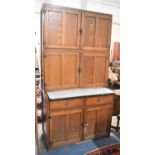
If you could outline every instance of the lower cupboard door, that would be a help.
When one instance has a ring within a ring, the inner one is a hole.
[[[87,139],[91,139],[95,138],[95,130],[96,126],[95,128],[96,124],[96,114],[97,110],[95,109],[87,109],[85,113],[84,122],[84,130],[83,135],[85,136],[83,136],[85,140]]]
[[[90,109],[92,108],[86,110],[84,120],[84,133],[83,131],[84,135],[84,139],[91,139],[103,137],[108,136],[110,132],[110,128],[112,115],[112,112],[111,108],[107,107],[98,107],[100,108],[96,108],[92,109],[94,108]]]
[[[82,140],[82,123],[83,115],[81,111],[82,110],[77,110],[79,111],[62,112],[62,114],[51,114],[53,115],[51,119],[50,120],[50,143],[51,147],[53,147],[62,146],[62,145],[74,143]]]
[[[97,111],[96,116],[97,120],[96,118],[96,124],[95,137],[97,138],[101,137],[108,136],[110,132],[110,128],[112,116],[112,113],[111,108],[105,107],[107,108],[102,108],[98,110]]]

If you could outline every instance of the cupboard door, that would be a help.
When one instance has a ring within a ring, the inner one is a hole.
[[[46,53],[44,60],[44,69],[45,85],[45,89],[48,90],[70,88],[74,88],[78,87],[79,73],[78,75],[79,59],[79,53],[77,52],[72,52],[54,51],[56,52],[52,52]]]
[[[68,115],[67,119],[68,123],[68,139],[71,141],[78,141],[82,140],[82,126],[83,116],[82,111],[78,111],[74,113]]]
[[[71,48],[78,49],[79,47],[80,36],[79,32],[80,28],[81,12],[77,10],[71,9],[65,9],[65,8],[50,6],[52,7],[46,8],[46,9],[44,17],[44,48]]]
[[[109,106],[105,107],[107,106],[103,107],[101,107],[98,111],[97,109],[96,118],[96,124],[95,137],[97,138],[101,137],[108,136],[110,128],[112,116],[112,111],[111,106],[107,107]]]
[[[82,12],[82,33],[81,37],[82,37],[81,41],[81,45],[82,49],[87,50],[106,50],[110,48],[111,35],[111,31],[112,19],[111,15],[107,15],[95,13],[86,12]]]
[[[81,57],[81,64],[80,69],[81,67],[80,78],[80,87],[91,87],[100,86],[105,87],[107,83],[108,77],[108,65],[109,61],[108,60],[108,56],[104,54],[100,53],[96,53],[94,52],[92,53],[88,52],[84,52]]]
[[[84,116],[84,135],[84,139],[90,139],[104,137],[109,135],[110,131],[111,122],[112,116],[112,102],[110,103],[102,104],[98,105],[94,102],[98,102],[94,100],[89,106],[86,106],[86,108]]]
[[[83,131],[84,129],[83,135],[83,139],[87,140],[85,139],[91,139],[95,138],[96,123],[96,114],[97,110],[95,109],[88,109],[90,108],[86,109],[84,119],[84,127]]]
[[[80,108],[78,109],[62,111],[56,111],[52,113],[51,112],[50,126],[49,125],[50,131],[50,145],[53,147],[57,147],[62,145],[69,144],[76,142],[78,142],[82,140],[82,129],[83,113],[81,109]]]
[[[62,113],[63,114],[55,115],[53,116],[52,114],[52,118],[50,120],[50,124],[49,122],[50,126],[50,131],[49,129],[50,135],[50,144],[58,143],[64,141],[65,141],[66,135],[66,131],[67,133],[66,128],[66,115]]]

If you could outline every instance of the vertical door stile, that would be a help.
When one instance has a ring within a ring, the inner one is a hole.
[[[48,19],[49,13],[47,9],[45,12],[45,18],[44,22],[45,20],[44,29],[44,37],[43,44],[45,47],[48,46],[49,43],[48,36],[49,38],[48,33],[48,26],[49,22],[48,24],[49,17]]]
[[[76,59],[76,76],[75,76],[77,83],[76,81],[76,86],[79,87],[79,78],[80,74],[78,72],[79,64],[80,64],[79,60],[80,60],[79,54],[78,52]]]
[[[98,117],[99,109],[96,110],[96,114],[95,127],[95,137],[96,135],[97,125],[98,121]]]
[[[82,120],[83,118],[82,122],[81,127],[82,125],[82,140],[86,139],[85,138],[84,127],[86,115],[86,101],[85,103],[86,99],[85,97],[83,101],[84,102],[83,105],[83,116]]]
[[[63,49],[65,45],[65,25],[66,27],[65,18],[65,11],[62,11],[62,26],[61,24],[62,28],[62,36],[61,34],[62,40],[61,45]]]
[[[94,47],[94,48],[97,47],[97,29],[99,18],[97,16],[95,19],[95,38],[94,42],[95,40]]]
[[[92,83],[94,86],[95,82],[95,78],[96,72],[95,74],[96,69],[95,71],[96,58],[98,56],[93,56],[93,64],[92,77]]]
[[[60,82],[60,87],[62,87],[64,83],[63,80],[64,82],[64,68],[63,70],[64,62],[64,54],[62,54],[61,57],[61,68],[60,75],[61,81],[60,79],[61,84]]]
[[[68,137],[69,135],[69,115],[67,114],[64,116],[66,117],[65,120],[66,120],[65,125],[65,139],[66,141],[70,138]]]
[[[77,44],[76,46],[80,48],[78,49],[81,49],[80,44],[81,46],[80,42],[81,36],[79,28],[80,30],[81,28],[81,15],[82,17],[81,11],[78,15],[78,23],[77,28],[78,26],[77,35],[77,42],[76,40]]]
[[[82,69],[82,65],[83,59],[83,51],[81,51],[80,56],[79,62],[80,62],[78,69],[79,71],[79,68],[81,69]],[[82,78],[83,70],[80,71],[82,72],[80,72],[78,71],[78,72],[79,76],[79,87],[83,86],[82,85],[82,80],[83,82]]]
[[[84,12],[81,12],[81,25],[80,29],[82,30],[82,33],[80,33],[80,39],[81,37],[80,42],[80,48],[83,49],[83,37],[85,32],[84,29]],[[79,31],[80,31],[80,30],[79,29]]]

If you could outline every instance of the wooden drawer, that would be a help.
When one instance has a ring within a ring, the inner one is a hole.
[[[101,96],[100,98],[100,102],[103,103],[113,103],[114,101],[114,96],[112,95],[108,95],[106,96]]]
[[[99,96],[97,97],[87,97],[85,101],[86,105],[86,106],[93,105],[100,104],[100,97]]]
[[[90,97],[86,98],[86,106],[95,105],[104,104],[105,102],[105,104],[109,103],[113,103],[114,99],[113,101],[113,95],[107,95],[109,96],[104,96]]]
[[[81,107],[83,106],[83,99],[66,99],[68,100],[63,100],[51,101],[50,104],[50,110],[56,110],[68,108]]]

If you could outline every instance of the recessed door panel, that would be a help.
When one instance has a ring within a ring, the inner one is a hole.
[[[94,61],[94,83],[99,84],[99,83],[103,84],[106,80],[105,77],[106,79],[105,75],[107,74],[104,74],[108,71],[106,70],[107,64],[106,65],[107,61],[107,57],[105,56],[95,56],[94,59],[95,63]]]
[[[69,128],[68,135],[68,139],[73,140],[77,140],[75,139],[80,140],[82,139],[82,124],[83,118],[82,111],[81,111],[68,115],[68,130]]]
[[[96,124],[96,110],[92,110],[88,109],[88,111],[87,109],[85,113],[84,128],[84,139],[91,139],[95,137],[95,133],[96,127],[95,128]]]
[[[44,59],[45,61],[44,60],[45,64],[45,84],[49,84],[56,87],[60,85],[61,85],[61,73],[62,63],[61,65],[62,61],[62,56],[58,54],[56,55],[49,55]]]
[[[52,120],[51,118],[50,121],[50,141],[52,141],[54,143],[61,141],[64,141],[66,136],[66,116],[64,115],[56,115],[58,116],[53,116]]]
[[[95,132],[96,137],[102,137],[108,134],[109,133],[108,129],[109,130],[112,117],[111,113],[111,109],[110,109],[107,107],[104,108],[103,106],[102,108],[99,108],[101,109],[97,111],[96,127],[96,134]]]
[[[95,47],[95,37],[96,23],[96,18],[94,17],[89,16],[85,16],[85,19],[84,24],[82,38],[83,36],[83,45],[87,47]]]
[[[72,54],[69,55],[69,54],[65,55],[64,54],[63,63],[63,85],[74,85],[72,86],[76,85],[78,79],[77,78],[77,71],[78,61],[78,57],[76,55]]]
[[[79,19],[80,21],[79,16],[80,16],[79,14],[67,13],[66,12],[65,17],[64,33],[65,38],[64,41],[64,46],[69,47],[78,47],[79,45],[79,27],[80,23]]]
[[[48,45],[59,46],[61,46],[62,38],[62,13],[60,12],[49,12],[48,15]]]

